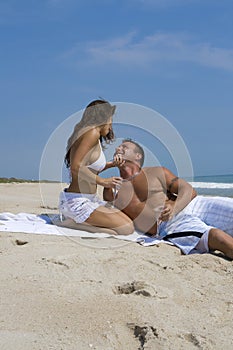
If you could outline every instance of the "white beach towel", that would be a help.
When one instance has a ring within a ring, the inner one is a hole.
[[[171,243],[154,237],[150,237],[144,234],[135,231],[132,235],[118,235],[114,236],[106,233],[92,233],[85,231],[67,228],[62,227],[54,225],[52,222],[56,216],[55,215],[53,219],[46,215],[38,215],[27,213],[23,213],[15,214],[7,212],[3,213],[0,213],[0,231],[5,232],[17,232],[39,234],[59,235],[68,236],[87,238],[101,238],[112,237],[118,239],[130,241],[134,242],[139,243],[144,246],[148,246],[155,245],[160,243],[164,243],[171,244]]]

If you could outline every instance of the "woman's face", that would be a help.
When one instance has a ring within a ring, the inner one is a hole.
[[[109,132],[112,128],[112,118],[113,117],[109,118],[108,122],[102,126],[100,132],[101,136],[104,136],[105,137]]]

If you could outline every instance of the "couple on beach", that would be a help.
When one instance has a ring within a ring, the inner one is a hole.
[[[94,100],[86,107],[81,120],[75,127],[73,132],[68,141],[65,159],[66,166],[70,169],[71,177],[70,185],[60,195],[59,209],[64,220],[64,224],[70,227],[82,229],[93,232],[107,232],[117,235],[129,235],[136,229],[142,232],[168,240],[177,246],[186,254],[197,252],[203,253],[215,250],[222,251],[228,258],[233,259],[233,199],[217,197],[205,197],[199,196],[189,183],[176,176],[169,170],[163,167],[143,167],[144,157],[143,148],[136,142],[130,139],[126,139],[117,147],[112,161],[107,162],[103,151],[103,142],[107,144],[114,140],[114,133],[112,127],[112,120],[116,107],[104,100]],[[107,178],[100,177],[99,173],[111,167],[118,167],[120,175]],[[96,195],[98,185],[103,187],[103,201]],[[114,206],[109,204],[114,202]]]

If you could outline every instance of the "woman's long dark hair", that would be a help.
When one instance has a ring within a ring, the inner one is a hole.
[[[72,134],[68,140],[67,145],[65,158],[64,161],[68,169],[70,166],[70,154],[71,148],[75,141],[84,133],[94,127],[106,124],[113,115],[117,106],[112,105],[108,102],[102,99],[98,99],[100,100],[95,100],[88,104],[83,114],[81,121],[75,125],[74,130]],[[100,136],[100,142],[103,143],[103,139],[107,143],[113,142],[114,138],[114,133],[112,129],[108,133],[105,137]]]

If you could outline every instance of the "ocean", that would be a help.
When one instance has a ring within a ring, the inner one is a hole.
[[[225,175],[205,176],[195,176],[192,181],[186,180],[194,187],[198,194],[203,195],[220,196],[233,197],[233,174],[229,175]]]
[[[194,187],[198,194],[202,195],[219,196],[228,197],[232,197],[233,199],[233,173],[228,175],[203,176],[195,176],[191,179],[185,178],[184,176],[184,179],[188,182]],[[116,173],[116,168],[111,168],[107,170],[100,176],[106,177],[117,176],[118,176],[118,173]]]

